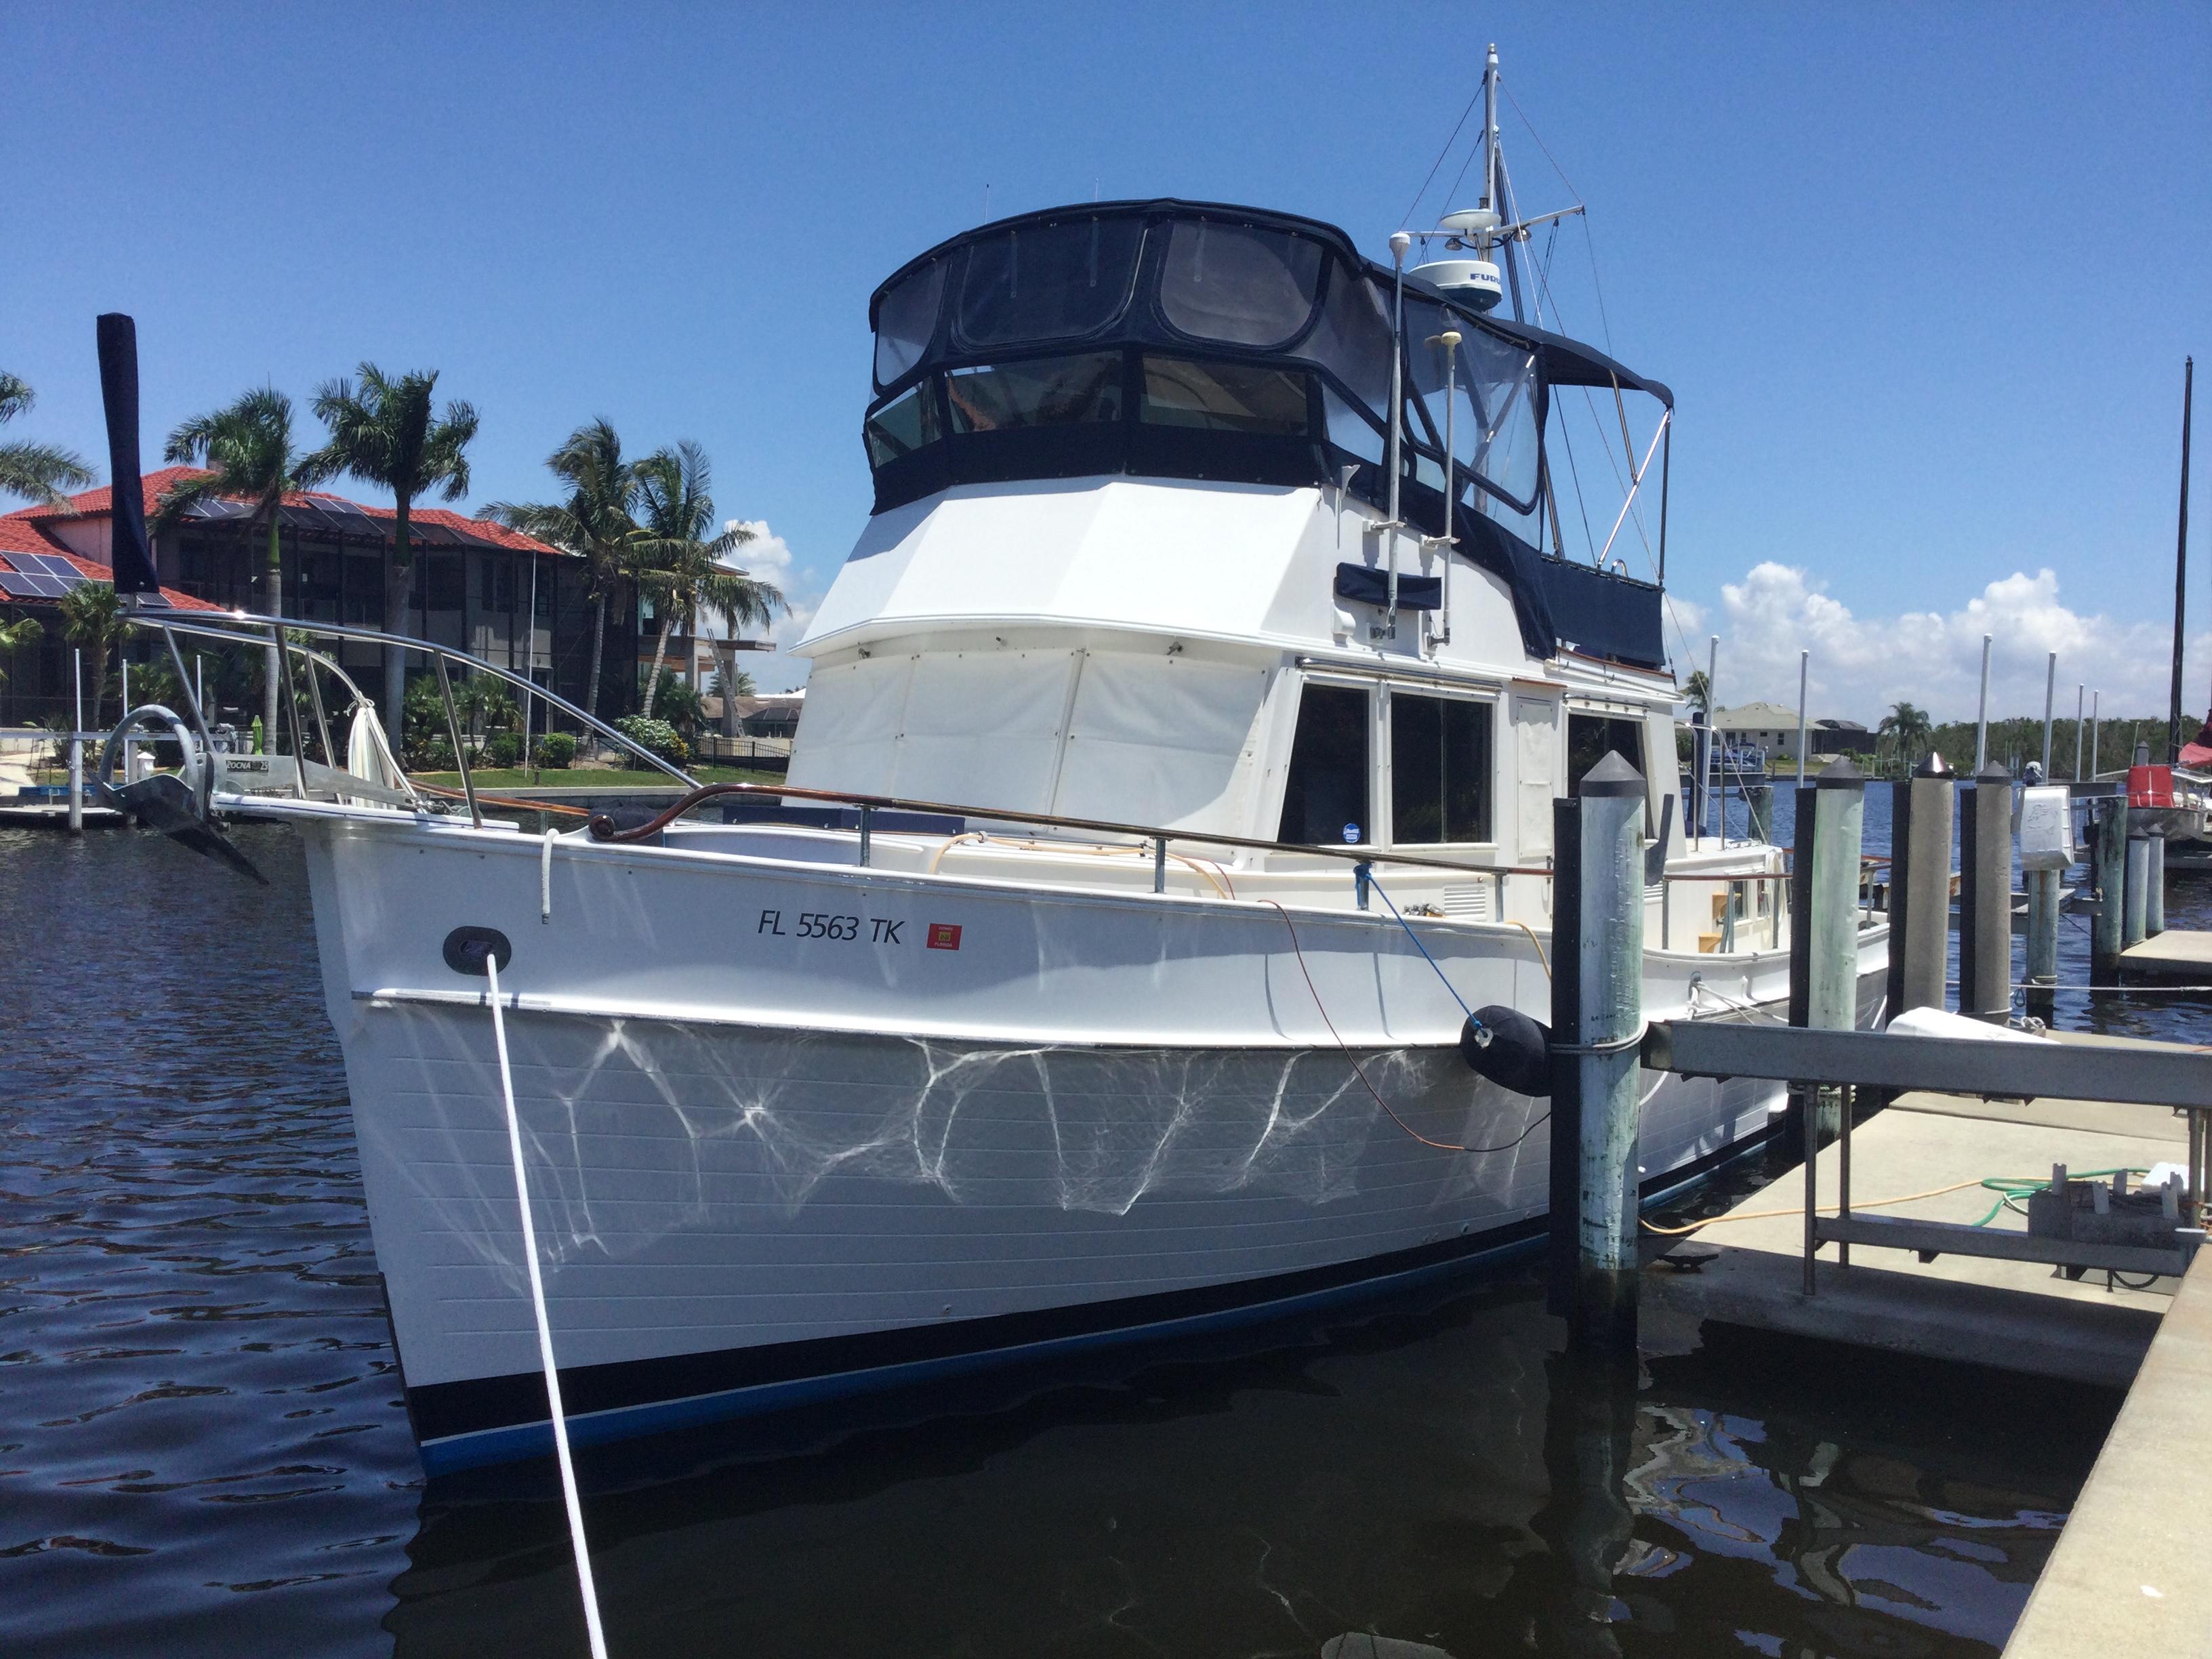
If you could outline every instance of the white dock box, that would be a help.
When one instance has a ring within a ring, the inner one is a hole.
[[[2063,785],[2027,787],[2021,793],[2016,818],[2022,871],[2066,869],[2075,862],[2070,789]]]

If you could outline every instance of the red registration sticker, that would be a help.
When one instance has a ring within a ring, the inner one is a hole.
[[[942,924],[929,924],[927,935],[927,947],[934,950],[957,950],[961,947],[962,928],[959,925]]]

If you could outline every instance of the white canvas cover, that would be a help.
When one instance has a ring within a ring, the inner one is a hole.
[[[1246,833],[1245,809],[1255,754],[1254,729],[1268,678],[1266,670],[1158,654],[1091,653],[1083,665],[1054,811],[1063,815],[1231,833]]]
[[[1558,757],[1558,702],[1549,698],[1516,696],[1512,699],[1516,843],[1513,855],[1516,862],[1528,863],[1553,851],[1552,806],[1557,790],[1555,780]]]

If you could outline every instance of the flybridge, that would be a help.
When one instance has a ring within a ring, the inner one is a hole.
[[[1331,486],[1394,514],[1409,532],[1455,538],[1460,554],[1510,583],[1527,645],[1540,659],[1565,642],[1627,662],[1662,662],[1657,586],[1559,557],[1543,437],[1553,387],[1591,386],[1648,394],[1671,410],[1669,389],[1577,341],[1510,320],[1364,257],[1341,229],[1297,216],[1230,205],[1158,200],[1077,206],[1006,219],[955,238],[908,262],[872,299],[876,393],[864,426],[879,514],[962,484],[1117,476],[1280,486]],[[1396,434],[1390,416],[1394,388],[1403,392]]]

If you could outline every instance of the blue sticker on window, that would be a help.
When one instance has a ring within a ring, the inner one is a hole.
[[[1347,823],[1343,826],[1342,837],[1346,844],[1356,844],[1361,841],[1361,828],[1357,823]]]

